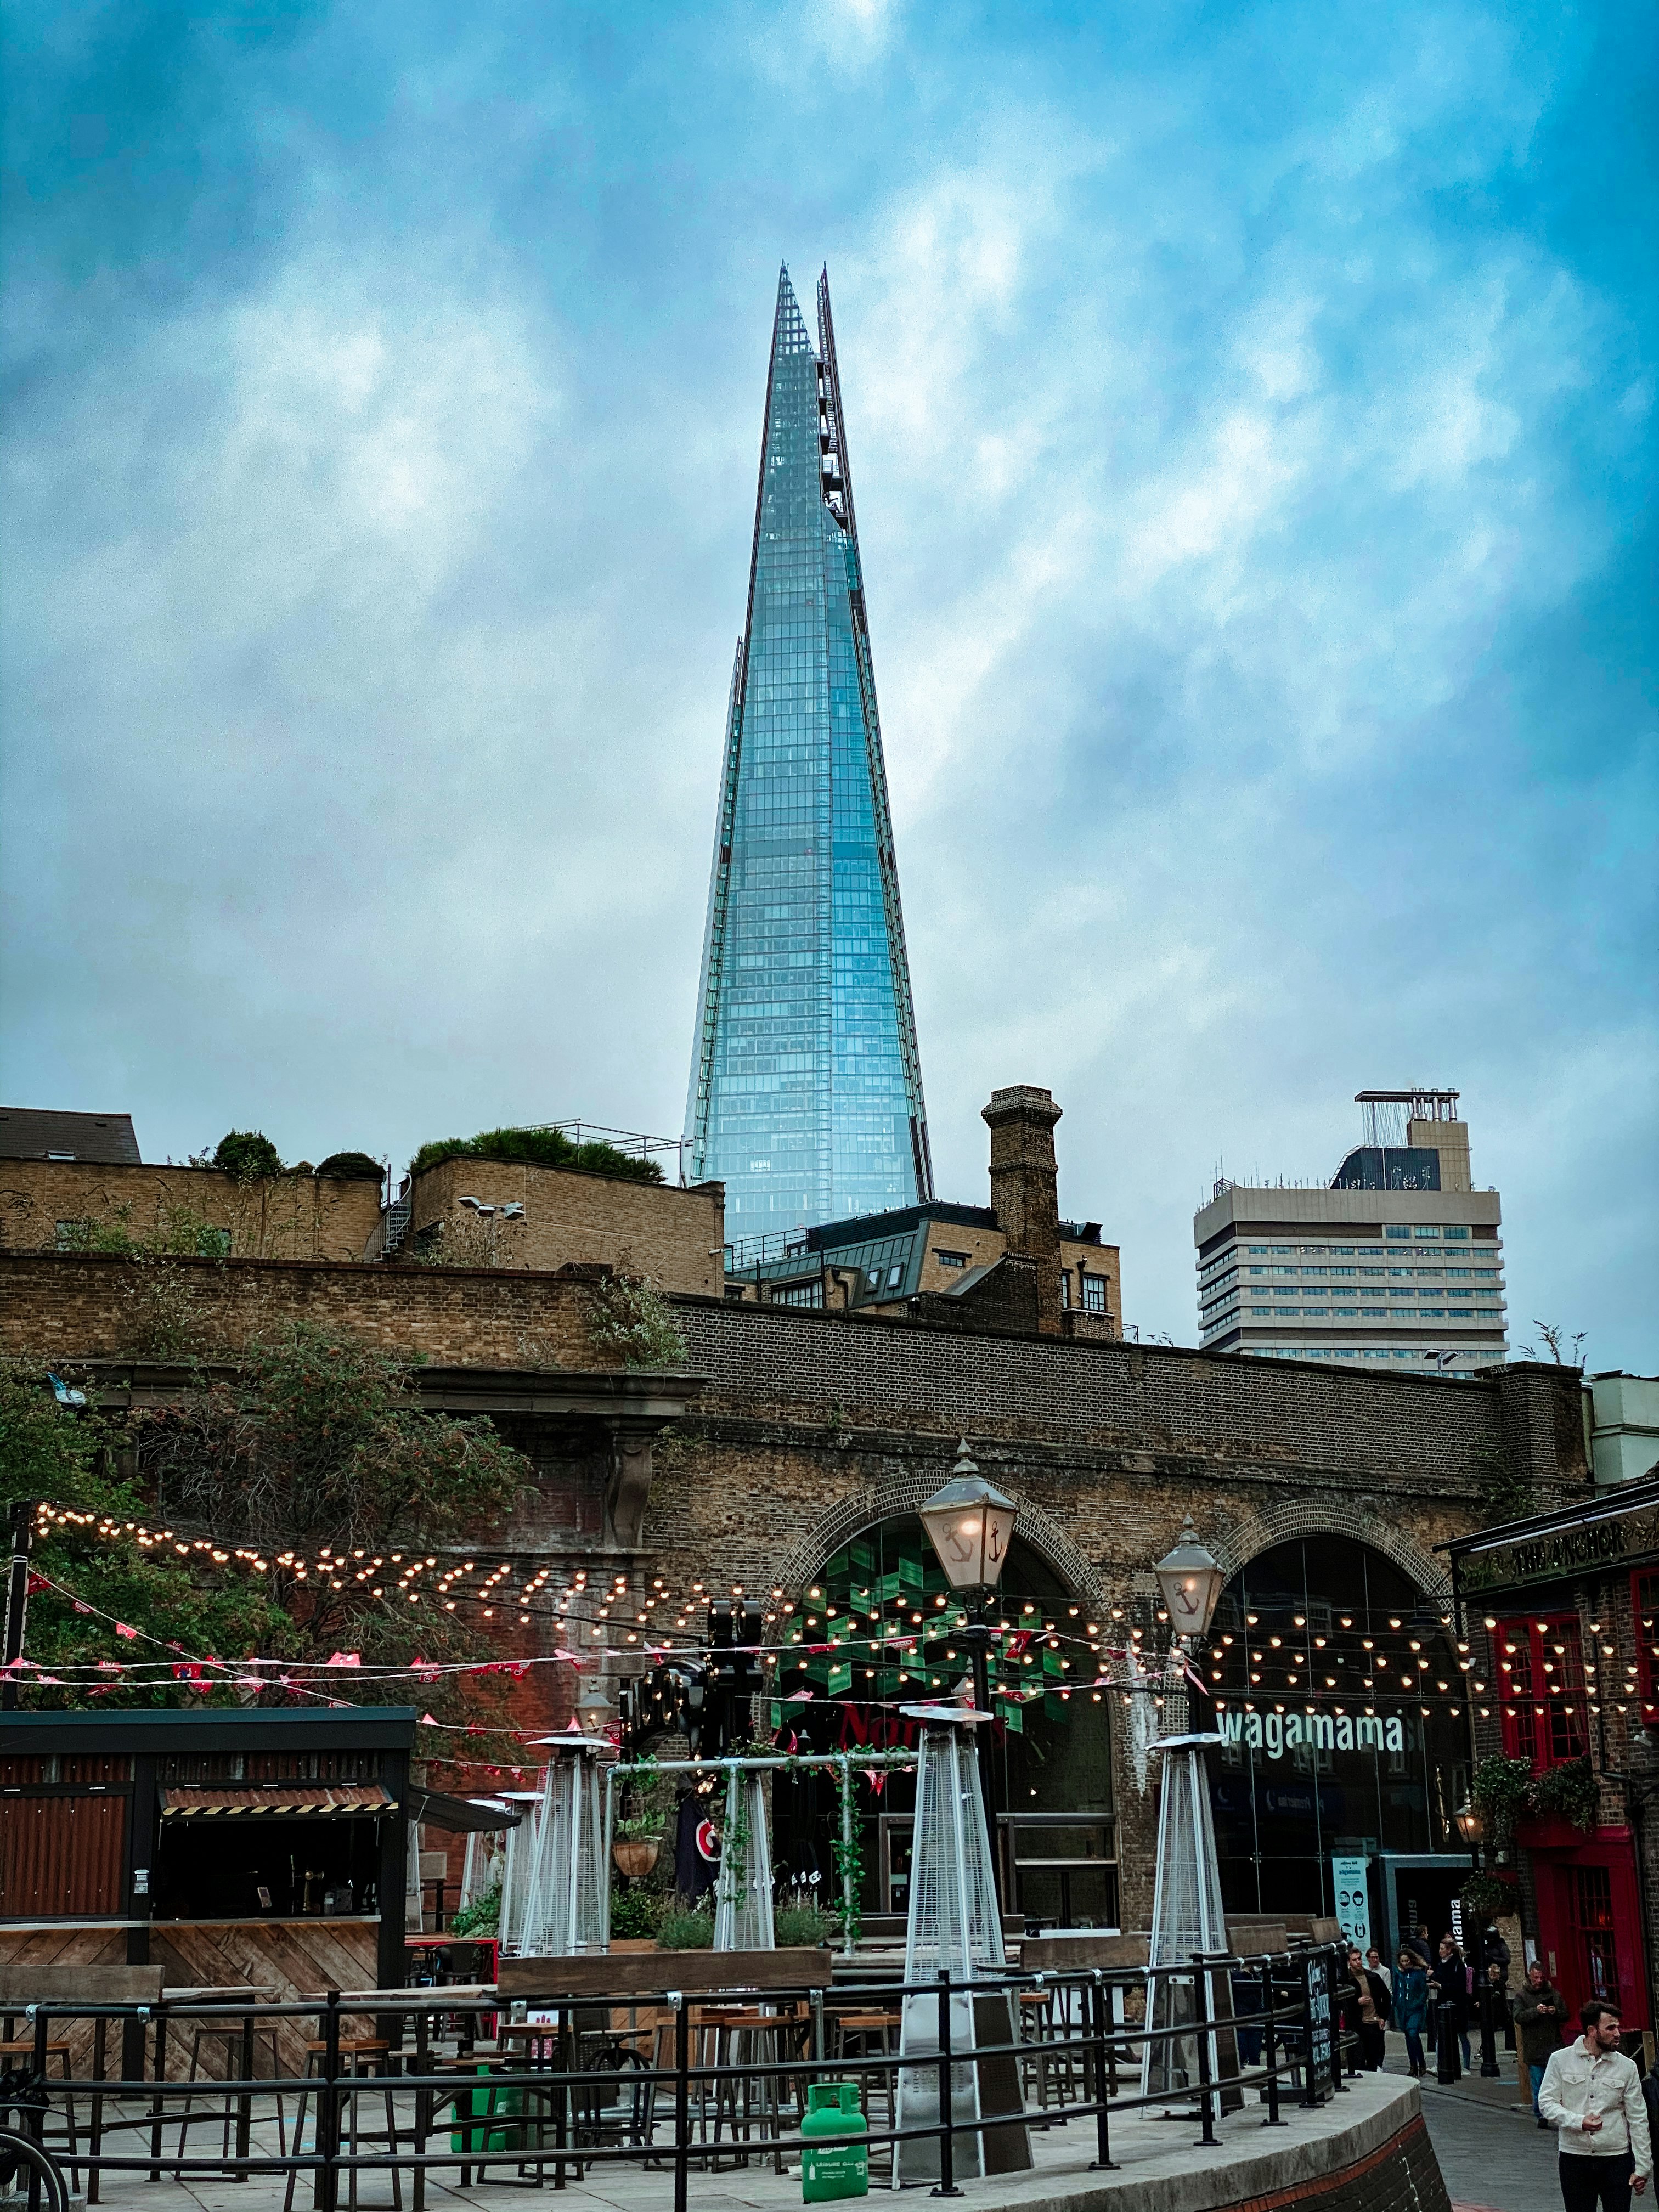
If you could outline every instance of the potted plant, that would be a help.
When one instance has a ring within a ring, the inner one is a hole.
[[[613,1831],[612,1856],[620,1873],[632,1880],[641,1880],[654,1869],[660,1850],[663,1825],[661,1814],[647,1814],[618,1821]]]

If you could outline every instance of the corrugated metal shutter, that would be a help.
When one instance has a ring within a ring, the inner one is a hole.
[[[0,1799],[0,1915],[9,1918],[118,1916],[123,1911],[126,1803],[125,1795]]]

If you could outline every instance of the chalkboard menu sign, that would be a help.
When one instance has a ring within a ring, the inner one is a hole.
[[[1312,2085],[1319,2100],[1322,2102],[1331,2090],[1334,2022],[1332,1986],[1333,1954],[1322,1950],[1310,1952],[1303,1960],[1310,2032],[1308,2057]]]

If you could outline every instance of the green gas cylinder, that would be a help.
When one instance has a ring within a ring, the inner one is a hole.
[[[806,2142],[802,2159],[802,2201],[809,2203],[863,2196],[868,2193],[868,2151],[864,2141],[834,2142],[820,2148],[812,2144],[813,2136],[866,2136],[868,2124],[862,2112],[858,2083],[848,2081],[812,2083],[808,2089],[808,2107],[801,2120],[800,2131]]]

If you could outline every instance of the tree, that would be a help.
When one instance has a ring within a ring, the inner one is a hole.
[[[319,1660],[340,1648],[359,1650],[365,1664],[405,1665],[416,1656],[447,1662],[493,1656],[489,1632],[463,1581],[453,1600],[434,1589],[446,1545],[484,1535],[508,1515],[532,1471],[486,1420],[464,1421],[422,1411],[407,1365],[367,1346],[296,1323],[272,1341],[252,1348],[232,1368],[200,1374],[172,1407],[133,1417],[142,1480],[171,1522],[254,1551],[264,1562],[266,1596],[289,1622],[295,1652]],[[408,1686],[399,1682],[384,1693],[401,1699]],[[373,1698],[375,1686],[367,1681],[353,1693]]]
[[[164,1550],[101,1539],[88,1525],[57,1524],[36,1544],[33,1565],[46,1583],[29,1596],[25,1656],[48,1668],[95,1666],[100,1660],[167,1657],[168,1652],[224,1656],[285,1650],[291,1640],[291,1626],[263,1586],[247,1580],[228,1582]],[[60,1406],[44,1367],[21,1359],[0,1361],[0,1503],[8,1513],[14,1500],[50,1503],[67,1510],[137,1522],[152,1517],[135,1486],[109,1473],[115,1431],[95,1413]],[[191,1694],[172,1684],[134,1689],[111,1677],[115,1686],[100,1687],[95,1703],[167,1705]],[[86,1685],[27,1691],[29,1705],[71,1705],[92,1702]],[[141,1632],[134,1638],[119,1638],[111,1621],[106,1614]],[[76,1599],[96,1611],[77,1612]]]
[[[221,1139],[213,1154],[213,1166],[240,1178],[249,1179],[279,1175],[283,1170],[282,1161],[275,1146],[260,1132],[232,1130]]]

